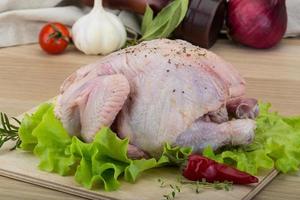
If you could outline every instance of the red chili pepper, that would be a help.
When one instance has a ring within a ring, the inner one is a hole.
[[[188,157],[188,159],[186,164],[184,167],[183,172],[183,176],[190,180],[195,181],[204,179],[208,182],[221,181],[219,182],[229,181],[234,183],[235,184],[247,184],[256,183],[259,181],[257,177],[251,175],[245,172],[243,172],[227,165],[218,163],[215,161],[197,154],[193,154]]]

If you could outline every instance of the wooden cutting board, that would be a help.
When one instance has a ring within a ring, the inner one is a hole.
[[[279,173],[275,170],[267,171],[264,176],[259,177],[260,181],[256,184],[245,186],[234,185],[231,191],[208,189],[204,189],[200,193],[196,193],[195,189],[195,185],[183,185],[178,182],[178,179],[181,175],[177,168],[168,167],[152,169],[143,173],[134,184],[121,180],[121,186],[119,190],[111,192],[107,192],[102,189],[94,190],[89,190],[76,183],[73,176],[64,177],[57,174],[45,172],[38,169],[39,159],[32,154],[18,149],[13,151],[8,150],[15,144],[13,143],[7,143],[0,151],[0,175],[3,176],[37,185],[55,190],[75,195],[89,199],[118,200],[149,200],[164,199],[163,195],[168,194],[172,191],[168,184],[179,185],[182,191],[176,195],[176,199],[180,200],[193,199],[212,199],[235,200],[250,200]],[[158,182],[158,178],[165,182],[164,187]],[[29,113],[36,109],[32,109]],[[22,119],[21,115],[18,119]]]
[[[52,57],[42,53],[36,45],[31,45],[4,49],[0,49],[0,110],[14,116],[55,95],[64,78],[80,66],[98,59],[98,57],[90,57],[71,50],[64,55]],[[285,115],[300,115],[300,69],[299,65],[300,61],[300,40],[286,39],[278,46],[272,49],[263,51],[240,47],[226,40],[221,40],[211,49],[233,64],[247,80],[247,95],[272,103],[274,109]],[[119,191],[114,193],[88,191],[79,186],[73,181],[73,177],[62,177],[37,170],[37,159],[30,154],[16,151],[12,152],[2,149],[0,153],[0,175],[9,177],[42,186],[88,198],[103,199],[162,199],[162,195],[168,192],[168,188],[160,188],[157,182],[158,178],[175,180],[177,176],[173,174],[177,170],[154,170],[144,173],[138,180],[136,184],[123,183]],[[278,173],[274,171],[264,177],[258,186],[244,187],[235,187],[232,192],[212,191],[206,191],[198,195],[194,194],[192,189],[187,188],[179,195],[177,199],[214,199],[224,195],[223,199],[250,199]],[[293,176],[281,175],[272,184],[259,195],[256,199],[298,199],[300,192],[299,188],[300,178]],[[66,195],[43,190],[16,182],[12,182],[11,186],[3,187],[1,191],[2,198],[9,199],[20,199],[27,197],[49,199],[63,199]],[[16,187],[22,187],[22,191],[17,192],[12,195]],[[6,184],[7,179],[0,178],[2,185]],[[36,196],[37,191],[44,191]]]
[[[138,178],[137,182],[133,184],[121,181],[121,187],[118,191],[108,192],[101,190],[94,191],[85,189],[75,182],[73,177],[63,177],[56,174],[40,171],[37,167],[39,160],[30,153],[19,151],[21,150],[9,151],[8,147],[1,150],[0,155],[0,175],[37,185],[48,188],[90,199],[117,200],[150,200],[163,199],[163,195],[167,194],[171,191],[168,184],[174,184],[181,185],[177,182],[177,178],[181,176],[177,169],[173,168],[160,168],[147,171]],[[201,193],[197,194],[193,185],[182,185],[181,187],[182,191],[177,195],[176,199],[180,200],[193,199],[212,199],[235,200],[250,200],[266,185],[277,175],[277,170],[269,171],[266,176],[260,177],[260,181],[258,184],[249,186],[233,186],[232,191],[225,191],[209,189],[205,189]],[[161,189],[158,179],[159,178],[165,181],[167,186]]]

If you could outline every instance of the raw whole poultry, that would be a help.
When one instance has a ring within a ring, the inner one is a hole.
[[[215,149],[225,145],[242,145],[251,143],[254,136],[254,131],[256,127],[254,119],[258,113],[257,100],[250,98],[245,98],[245,81],[231,65],[210,51],[200,48],[181,40],[158,39],[146,42],[121,50],[103,58],[97,62],[83,67],[72,74],[66,79],[61,87],[55,109],[56,115],[70,134],[81,137],[85,142],[91,142],[98,131],[104,126],[110,127],[117,133],[120,138],[129,138],[130,146],[127,154],[133,158],[152,156],[156,157],[161,154],[163,145],[167,142],[173,144],[184,146],[192,146],[195,152],[199,152],[209,144]]]

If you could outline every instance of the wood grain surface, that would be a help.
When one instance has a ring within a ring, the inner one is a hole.
[[[27,46],[6,48],[0,49],[0,111],[5,112],[12,116],[16,116],[30,109],[38,104],[51,98],[57,94],[61,82],[72,72],[81,66],[101,58],[96,56],[87,56],[80,53],[71,48],[63,55],[55,56],[50,56],[43,53],[36,44]],[[300,40],[296,39],[285,40],[275,48],[268,50],[255,50],[235,45],[225,40],[220,41],[211,49],[235,66],[247,80],[247,94],[263,101],[267,101],[272,103],[273,109],[287,115],[300,115]],[[81,198],[69,195],[2,177],[0,177],[0,199],[6,199],[10,200],[21,199],[81,199]],[[255,198],[257,200],[275,200],[284,199],[286,200],[299,199],[300,193],[300,175],[280,175]]]

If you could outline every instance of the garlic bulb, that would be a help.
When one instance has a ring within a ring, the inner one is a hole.
[[[124,26],[117,16],[109,12],[105,11],[102,5],[102,0],[94,0],[94,6],[90,13],[82,17],[73,25],[72,30],[72,35],[75,46],[86,54],[92,55],[103,54],[103,55],[108,54],[121,48],[125,44],[127,36],[126,31]]]

